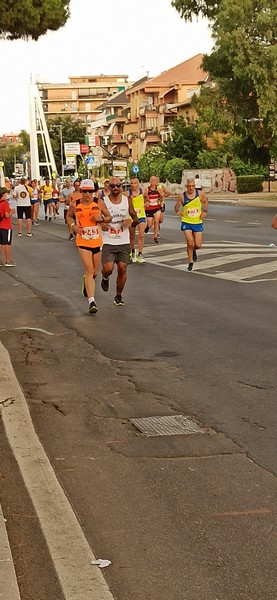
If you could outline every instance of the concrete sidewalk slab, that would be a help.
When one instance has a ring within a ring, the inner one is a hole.
[[[10,547],[6,528],[4,516],[0,504],[0,596],[1,600],[20,600],[20,596],[13,561]]]

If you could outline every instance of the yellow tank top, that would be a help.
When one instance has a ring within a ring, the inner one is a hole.
[[[200,219],[200,217],[202,210],[202,205],[199,196],[196,197],[192,200],[190,200],[184,194],[184,199],[186,198],[185,197],[190,201],[183,205],[182,218],[182,222],[184,222],[192,224],[198,224],[202,223],[202,219]]]
[[[138,218],[145,218],[146,216],[144,205],[144,198],[142,194],[139,194],[139,195],[135,197],[132,199],[133,207],[136,213]]]
[[[52,199],[52,194],[53,190],[52,185],[47,186],[45,185],[43,189],[43,200],[47,200]]]

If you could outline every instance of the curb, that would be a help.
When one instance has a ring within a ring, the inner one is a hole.
[[[0,503],[0,597],[4,600],[20,600],[19,588],[18,587],[15,570],[14,566],[10,547],[4,517]]]

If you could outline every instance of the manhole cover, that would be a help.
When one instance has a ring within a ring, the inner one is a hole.
[[[132,419],[131,420],[132,424],[143,433],[148,436],[166,436],[192,434],[204,433],[206,432],[193,421],[182,415],[174,415],[172,416],[162,416]]]

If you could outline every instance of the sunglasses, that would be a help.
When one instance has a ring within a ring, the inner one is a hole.
[[[121,187],[121,183],[117,184],[109,184],[109,187],[113,189],[117,187],[117,188]]]
[[[82,191],[81,189],[82,193],[90,193],[88,194],[93,193],[93,190],[89,189],[82,189]]]

